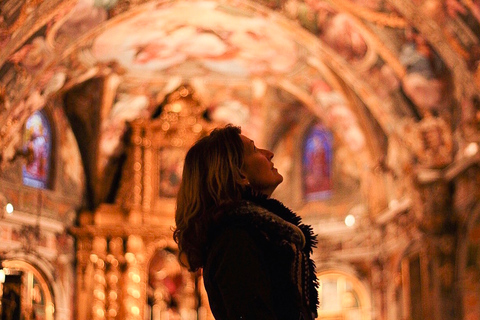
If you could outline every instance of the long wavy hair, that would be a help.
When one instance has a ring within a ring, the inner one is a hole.
[[[196,271],[203,266],[205,258],[205,248],[207,243],[208,231],[215,213],[223,206],[241,199],[243,188],[240,170],[243,166],[244,152],[244,147],[240,136],[241,128],[229,124],[224,127],[215,129],[208,135],[197,141],[189,150],[186,155],[183,170],[182,179],[177,196],[175,218],[176,226],[173,237],[179,248],[179,261],[191,271]]]

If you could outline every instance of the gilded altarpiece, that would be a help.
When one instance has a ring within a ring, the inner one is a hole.
[[[176,245],[173,240],[175,197],[181,178],[181,172],[186,151],[195,141],[209,130],[209,125],[202,117],[204,111],[190,87],[182,86],[167,96],[157,118],[135,120],[130,125],[130,136],[126,151],[126,157],[114,203],[103,203],[93,212],[82,212],[79,216],[80,226],[72,229],[77,238],[77,300],[76,320],[97,319],[150,319],[154,320],[175,319],[199,319],[201,311],[205,309],[200,300],[198,285],[199,278],[180,266],[176,258]]]

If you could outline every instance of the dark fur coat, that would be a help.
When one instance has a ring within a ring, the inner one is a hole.
[[[225,208],[217,213],[209,242],[203,275],[211,309],[216,320],[233,319],[277,319],[294,320],[301,319],[310,320],[316,317],[318,304],[317,281],[314,262],[309,258],[316,243],[311,227],[301,223],[301,218],[275,199],[248,195],[244,201]]]

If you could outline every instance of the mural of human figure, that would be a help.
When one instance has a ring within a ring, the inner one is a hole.
[[[444,110],[448,105],[446,85],[445,80],[441,77],[445,71],[445,66],[437,54],[429,45],[424,38],[413,30],[407,30],[406,35],[407,42],[402,46],[400,54],[400,60],[406,68],[407,73],[402,80],[402,87],[405,94],[419,109],[432,112],[438,112]]]

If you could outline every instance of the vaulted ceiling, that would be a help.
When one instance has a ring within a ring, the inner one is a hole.
[[[98,148],[96,169],[102,168],[118,151],[126,121],[152,117],[167,95],[183,84],[190,84],[212,119],[218,123],[231,122],[241,126],[246,134],[277,150],[284,169],[291,171],[292,147],[297,141],[286,138],[307,127],[315,117],[333,132],[338,142],[337,155],[346,174],[360,180],[375,170],[403,172],[410,161],[427,168],[438,168],[447,165],[471,143],[479,141],[480,107],[480,2],[463,0],[264,0],[252,1],[218,0],[149,1],[143,0],[5,0],[0,6],[0,132],[1,164],[4,169],[20,149],[22,128],[27,116],[49,104],[58,107],[70,123],[77,116],[90,124],[96,118],[94,134]],[[103,78],[97,85],[102,98],[97,107],[80,103],[67,106],[72,97],[90,80]],[[420,147],[417,140],[433,127],[448,155],[432,158],[430,136]],[[78,145],[91,143],[79,136],[75,130]],[[399,160],[404,149],[410,150],[404,161]]]

